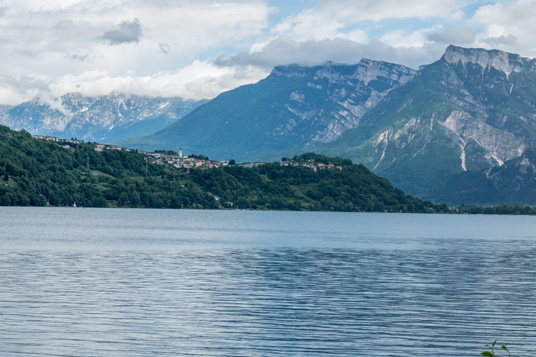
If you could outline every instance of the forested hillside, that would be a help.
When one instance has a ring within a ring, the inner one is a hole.
[[[234,165],[209,169],[180,169],[167,165],[155,165],[147,163],[141,153],[112,150],[96,151],[94,145],[88,144],[77,145],[71,144],[61,146],[55,143],[34,139],[29,133],[12,131],[5,127],[0,127],[0,205],[43,206],[115,207],[163,208],[254,209],[415,212],[448,212],[446,205],[436,205],[405,194],[391,185],[388,181],[373,174],[362,165],[354,165],[349,160],[333,159],[313,154],[296,157],[291,162],[314,162],[333,163],[340,166],[334,169],[316,170],[303,166],[282,166],[278,162],[251,168]]]

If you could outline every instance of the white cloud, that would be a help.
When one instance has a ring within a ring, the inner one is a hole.
[[[59,96],[69,91],[81,91],[87,94],[106,94],[113,90],[146,95],[177,96],[196,99],[213,97],[222,91],[261,79],[273,66],[292,63],[317,64],[327,61],[357,63],[362,57],[404,64],[414,68],[438,60],[449,43],[472,47],[498,48],[526,56],[536,56],[536,43],[532,34],[536,32],[536,2],[532,0],[496,0],[490,3],[484,0],[361,0],[325,0],[294,2],[285,15],[279,13],[269,0],[83,0],[0,0],[0,103],[15,104],[43,91]]]
[[[355,42],[360,42],[358,43],[366,42],[367,39],[368,41],[368,36],[366,31],[359,29],[355,29],[351,31],[346,33],[342,33],[337,35],[338,38],[342,38],[354,41]]]
[[[271,9],[267,4],[261,1],[222,1],[200,0],[171,1],[95,0],[63,1],[4,0],[1,4],[5,9],[0,16],[0,72],[7,78],[0,92],[0,103],[16,104],[19,98],[29,99],[28,96],[47,87],[58,87],[63,78],[74,78],[88,72],[105,72],[108,76],[94,79],[101,83],[117,80],[118,86],[127,90],[125,83],[138,83],[140,78],[152,78],[157,73],[177,73],[197,60],[206,61],[217,53],[236,46],[249,47],[266,28]],[[169,91],[168,96],[179,94]],[[35,78],[40,78],[37,88]],[[204,93],[213,93],[211,89]]]
[[[412,19],[435,18],[448,18],[454,16],[459,10],[467,5],[468,1],[460,0],[436,0],[432,1],[426,0],[401,1],[395,0],[369,0],[357,2],[351,1],[345,1],[341,2],[334,0],[326,1],[326,6],[332,6],[337,2],[343,12],[345,8],[353,9],[347,14],[356,20],[381,21],[387,19]]]
[[[401,63],[415,68],[439,58],[447,45],[446,41],[448,37],[461,39],[464,34],[467,41],[468,34],[458,30],[444,30],[441,36],[440,31],[445,27],[441,24],[429,25],[430,20],[448,23],[457,23],[466,18],[464,9],[470,1],[460,0],[440,0],[431,2],[426,0],[417,0],[403,2],[395,0],[366,0],[357,2],[352,0],[320,0],[315,7],[306,9],[294,16],[283,19],[273,27],[271,39],[258,42],[249,50],[242,50],[230,55],[223,55],[217,58],[215,63],[221,66],[246,65],[254,65],[269,68],[279,64],[289,64],[296,63],[310,65],[319,64],[329,60],[337,62],[355,63],[364,57]],[[426,24],[418,28],[406,28],[391,24],[389,20],[404,20],[411,19],[417,23],[421,21]],[[373,33],[379,32],[378,28],[383,30],[382,36],[374,38]]]
[[[267,44],[262,50],[254,52],[241,51],[232,56],[221,56],[214,62],[220,66],[230,67],[237,66],[255,66],[270,69],[277,65],[301,64],[306,65],[316,65],[331,61],[345,63],[357,63],[363,58],[392,62],[406,65],[415,68],[423,64],[427,64],[439,59],[445,49],[445,45],[437,45],[432,43],[419,47],[392,46],[374,38],[366,43],[360,43],[347,39],[341,38],[304,41],[298,42],[286,36],[281,36]]]
[[[458,45],[469,44],[473,43],[475,41],[476,37],[475,31],[466,27],[460,26],[458,27],[450,28],[428,34],[428,40],[440,43],[447,44],[454,44]]]
[[[106,41],[113,45],[118,45],[116,44],[139,42],[142,34],[142,29],[140,21],[137,18],[131,21],[127,20],[121,22],[115,29],[107,31],[99,38],[101,38]]]
[[[338,62],[354,63],[363,57],[400,63],[415,68],[439,59],[449,43],[473,47],[503,47],[526,56],[530,56],[536,44],[532,35],[536,30],[536,23],[532,20],[536,12],[536,2],[532,0],[509,1],[506,5],[501,0],[492,5],[480,0],[440,0],[436,1],[420,0],[407,1],[387,0],[366,0],[357,2],[350,0],[320,0],[315,7],[304,10],[295,16],[282,19],[272,30],[272,37],[268,40],[259,41],[249,50],[242,50],[230,55],[222,55],[214,62],[221,66],[252,65],[270,68],[279,64],[299,64],[314,65],[330,60]]]
[[[421,48],[429,42],[428,35],[436,30],[435,28],[426,28],[414,31],[410,31],[403,29],[396,30],[386,33],[381,39],[384,43],[395,48],[399,47],[414,48]]]
[[[536,33],[536,22],[534,18],[536,14],[536,2],[533,0],[519,0],[512,2],[498,3],[491,5],[482,6],[476,11],[471,21],[472,24],[484,28],[477,36],[477,45],[487,48],[494,47],[498,47],[504,50],[518,53],[524,56],[536,57],[536,41],[533,34]]]
[[[84,2],[79,0],[49,0],[45,1],[37,0],[6,0],[2,1],[2,5],[10,9],[11,12],[22,12],[26,13],[31,12],[44,12],[62,10],[66,9],[75,5]]]
[[[223,91],[229,90],[241,85],[257,81],[267,75],[266,71],[252,66],[245,66],[240,68],[220,67],[208,62],[200,61],[195,61],[191,64],[174,73],[161,73],[145,76],[114,76],[104,71],[89,71],[76,75],[64,75],[49,85],[48,89],[54,97],[58,97],[68,92],[81,92],[90,96],[96,96],[105,95],[114,91],[140,95],[164,96],[177,96],[187,99],[197,100],[214,97]]]
[[[306,9],[294,17],[285,19],[274,28],[274,35],[279,36],[285,34],[298,41],[327,39],[332,39],[339,36],[346,31],[346,26],[365,21],[370,22],[378,22],[389,19],[426,19],[430,18],[451,19],[460,19],[465,14],[461,10],[469,2],[464,0],[414,0],[410,2],[395,0],[365,0],[361,1],[347,0],[320,0],[317,6],[310,9]]]
[[[30,90],[22,91],[18,88],[11,85],[0,79],[3,83],[0,86],[0,97],[1,101],[0,104],[15,104],[20,103],[36,95],[38,90]]]

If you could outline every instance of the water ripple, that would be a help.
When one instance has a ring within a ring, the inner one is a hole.
[[[335,247],[282,244],[275,246],[256,244],[231,244],[192,249],[187,245],[153,243],[127,244],[114,245],[113,249],[75,244],[70,248],[60,242],[69,241],[68,236],[48,240],[45,246],[25,238],[16,246],[12,240],[0,252],[0,356],[148,356],[267,356],[320,356],[327,355],[350,356],[476,356],[495,338],[507,343],[516,356],[530,355],[536,340],[536,239],[515,237],[502,239],[429,237],[408,239],[407,249],[392,249],[389,236],[383,236],[379,245],[339,243],[348,235],[339,229]],[[269,240],[279,219],[275,219],[263,238]],[[399,247],[406,238],[394,236],[392,246]],[[128,221],[120,221],[124,230],[128,232]],[[50,249],[56,242],[62,249]],[[292,243],[292,233],[285,238]],[[349,222],[357,216],[346,216]],[[213,229],[204,233],[213,236]],[[285,234],[293,230],[284,227]]]

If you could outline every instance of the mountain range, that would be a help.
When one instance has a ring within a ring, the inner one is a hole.
[[[118,140],[117,144],[147,150],[180,148],[189,153],[201,153],[215,159],[258,160],[271,160],[311,151],[332,156],[340,156],[365,165],[374,172],[387,178],[396,186],[411,194],[437,202],[453,204],[536,204],[536,154],[535,149],[536,127],[536,60],[497,50],[469,49],[450,45],[439,60],[416,70],[397,64],[365,59],[354,65],[332,63],[311,67],[295,65],[275,67],[268,77],[257,83],[240,87],[225,93],[206,103],[190,103],[190,112],[159,131],[155,126],[152,134],[138,130],[139,136]],[[16,122],[15,107],[0,115]],[[162,104],[155,103],[147,113],[154,113]],[[145,116],[167,117],[169,111]],[[76,122],[73,117],[65,126],[65,130]]]
[[[272,152],[282,150],[290,152],[298,151],[337,139],[348,129],[358,126],[364,114],[379,103],[391,90],[411,80],[418,72],[404,66],[363,59],[358,65],[346,65],[331,63],[314,67],[292,66],[276,67],[268,77],[255,84],[243,86],[223,94],[195,110],[182,120],[155,134],[121,142],[128,146],[150,149],[160,146],[177,150],[181,147],[185,152],[199,152],[218,159],[233,158],[241,161],[259,158],[275,158]]]
[[[421,197],[452,203],[536,203],[536,186],[532,175],[534,168],[534,140],[536,136],[536,61],[497,50],[469,49],[450,46],[440,60],[421,69],[413,81],[391,93],[389,97],[368,112],[361,125],[348,131],[338,140],[327,144],[322,150],[329,154],[335,152],[363,163],[375,172],[388,178],[397,186]]]
[[[239,160],[272,159],[297,152],[312,151],[329,155],[338,155],[363,164],[409,193],[438,202],[475,204],[514,203],[536,204],[536,185],[532,175],[536,164],[533,153],[536,134],[536,61],[498,50],[468,49],[450,45],[439,60],[416,71],[400,65],[363,59],[358,65],[327,64],[314,67],[292,66],[276,67],[268,77],[255,84],[241,87],[221,95],[160,132],[147,136],[123,141],[126,145],[144,148],[162,146],[197,151],[216,158],[235,158]]]
[[[179,98],[167,98],[129,95],[118,93],[95,97],[85,96],[79,93],[69,93],[57,98],[52,99],[38,96],[29,101],[12,107],[4,106],[0,109],[0,124],[4,125],[16,130],[23,129],[33,134],[57,136],[63,138],[69,138],[73,137],[89,141],[107,143],[124,138],[144,134],[162,129],[183,117],[205,101],[186,101]]]

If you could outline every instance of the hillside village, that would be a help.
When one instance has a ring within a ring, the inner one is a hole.
[[[139,153],[143,155],[146,162],[158,165],[170,165],[179,168],[189,169],[194,168],[212,168],[226,166],[233,164],[249,168],[267,164],[267,162],[249,162],[235,163],[234,160],[226,161],[222,161],[212,160],[202,155],[193,155],[187,156],[182,154],[182,149],[177,153],[170,151],[162,151],[150,152],[122,147],[110,144],[103,144],[92,142],[86,142],[90,145],[94,145],[95,151],[101,152],[104,150],[114,150]],[[342,166],[338,166],[328,163],[328,164],[317,162],[311,159],[306,162],[298,162],[285,158],[278,163],[282,166],[300,166],[309,168],[316,172],[319,170],[332,169],[342,170]],[[68,139],[62,139],[52,136],[33,135],[34,139],[50,141],[56,143],[61,147],[69,150],[74,148],[69,144],[80,145],[86,143],[82,140],[74,138]]]

